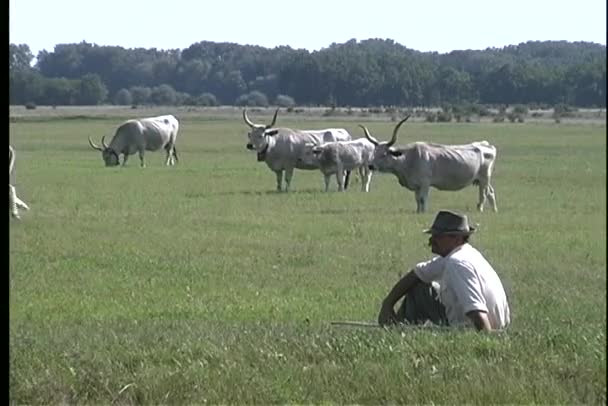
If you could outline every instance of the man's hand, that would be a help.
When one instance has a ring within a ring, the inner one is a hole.
[[[397,317],[395,312],[392,306],[383,305],[381,308],[378,318],[378,324],[382,326],[389,325],[393,325],[397,323]]]
[[[407,274],[396,283],[382,303],[381,309],[378,318],[378,323],[382,326],[396,324],[398,319],[394,309],[395,304],[413,287],[420,282],[420,280],[412,269]]]
[[[466,314],[472,321],[475,327],[479,331],[492,331],[492,328],[488,318],[486,312],[480,311],[474,310],[476,311],[471,311]]]

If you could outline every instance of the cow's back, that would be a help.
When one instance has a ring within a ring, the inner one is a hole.
[[[170,142],[175,143],[175,141],[179,127],[179,123],[175,117],[171,115],[162,116],[140,119],[139,121],[143,129],[146,145],[146,149],[151,150],[157,150],[162,148]]]
[[[316,143],[318,139],[316,135],[296,131],[288,128],[277,128],[277,133],[272,138],[272,144],[266,153],[265,160],[270,169],[275,170],[284,169],[290,167],[296,167],[300,169],[313,169],[317,168],[298,162],[298,157],[304,153],[306,143]]]
[[[459,190],[471,184],[477,179],[484,160],[479,145],[470,144],[460,145],[442,145],[436,144],[424,145],[422,142],[418,147],[421,158],[424,163],[422,166],[425,170],[431,170],[431,185],[440,190]]]

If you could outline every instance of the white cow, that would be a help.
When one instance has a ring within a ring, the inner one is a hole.
[[[14,166],[16,155],[13,147],[9,145],[9,209],[11,214],[14,219],[20,220],[19,210],[17,209],[21,208],[25,210],[30,210],[27,204],[17,197],[15,187],[11,183],[10,179],[13,175]]]
[[[396,142],[398,129],[409,117],[408,115],[396,125],[391,140],[387,142],[380,142],[370,135],[366,126],[360,125],[366,136],[375,146],[373,162],[370,168],[394,174],[398,179],[400,184],[410,190],[414,191],[418,212],[426,211],[431,186],[439,190],[452,191],[460,190],[471,184],[479,186],[479,198],[477,206],[478,210],[482,212],[486,198],[491,202],[494,211],[497,211],[495,191],[491,185],[492,173],[497,154],[497,149],[486,141],[475,142],[463,145],[446,145],[423,142],[414,142],[398,148],[391,147]]]
[[[102,148],[93,143],[89,136],[89,143],[92,148],[102,152],[102,157],[106,166],[115,166],[119,165],[119,154],[124,156],[122,165],[125,166],[129,156],[138,151],[141,163],[141,167],[145,167],[144,156],[144,151],[156,151],[164,148],[166,152],[166,165],[174,165],[178,160],[175,144],[179,128],[179,122],[172,114],[162,116],[129,120],[120,125],[116,131],[109,145],[104,143],[105,135],[101,140]]]
[[[361,182],[361,191],[365,192],[369,192],[369,187],[371,180],[372,172],[369,166],[372,162],[375,146],[365,138],[348,141],[340,141],[328,142],[317,145],[312,143],[306,144],[305,154],[300,158],[303,163],[313,165],[318,165],[325,178],[325,191],[327,192],[329,188],[329,179],[332,174],[336,175],[338,190],[342,191],[346,189],[344,178],[344,171],[349,171],[358,170]]]
[[[276,121],[278,110],[276,110],[272,121],[270,125],[255,124],[248,117],[245,108],[242,113],[244,121],[252,129],[248,134],[249,141],[246,145],[247,149],[257,151],[257,161],[264,161],[271,170],[276,173],[277,190],[282,191],[283,172],[285,175],[285,191],[288,191],[295,168],[309,170],[318,169],[318,165],[308,165],[298,160],[304,152],[306,143],[320,143],[329,141],[352,140],[350,134],[344,128],[332,128],[320,130],[297,130],[289,128],[273,128]]]

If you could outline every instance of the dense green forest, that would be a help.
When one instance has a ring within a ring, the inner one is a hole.
[[[11,104],[72,105],[118,104],[123,105],[145,104],[172,105],[291,105],[378,106],[433,106],[468,103],[493,104],[528,104],[551,105],[564,104],[585,107],[606,107],[606,46],[588,42],[534,41],[498,48],[453,51],[445,54],[412,50],[391,40],[373,39],[359,41],[353,40],[311,52],[284,46],[271,49],[257,46],[201,41],[182,50],[128,49],[118,46],[100,46],[86,42],[56,45],[52,52],[42,51],[35,58],[27,44],[9,44],[9,92]]]

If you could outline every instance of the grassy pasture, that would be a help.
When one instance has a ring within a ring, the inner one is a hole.
[[[10,221],[10,401],[15,404],[58,403],[126,404],[207,403],[340,403],[475,403],[605,404],[606,396],[606,127],[602,124],[446,124],[406,123],[398,141],[423,140],[454,144],[486,139],[499,148],[494,180],[499,212],[475,212],[477,191],[471,187],[459,192],[431,192],[429,213],[416,215],[413,193],[401,188],[392,175],[374,174],[370,194],[361,193],[357,182],[346,193],[322,193],[322,177],[317,171],[295,171],[291,193],[276,193],[274,174],[245,149],[246,128],[237,112],[232,115],[189,115],[182,118],[178,145],[181,162],[174,168],[163,167],[163,153],[146,153],[148,167],[142,170],[135,155],[126,168],[104,168],[99,152],[89,149],[87,138],[109,137],[120,121],[115,117],[81,117],[15,121],[10,124],[10,139],[17,152],[16,174],[18,195],[31,206],[21,222]],[[466,212],[481,230],[471,241],[493,262],[509,293],[514,323],[506,334],[490,335],[433,329],[362,329],[330,326],[330,320],[374,320],[382,298],[402,273],[431,254],[421,230],[429,225],[440,207]],[[343,126],[362,137],[356,122],[278,116],[280,125],[313,128]],[[377,120],[366,124],[378,139],[388,139],[395,123]],[[251,116],[254,121],[269,121],[269,115]]]

